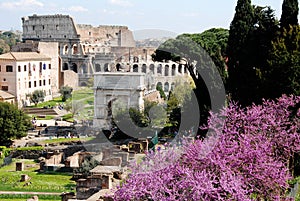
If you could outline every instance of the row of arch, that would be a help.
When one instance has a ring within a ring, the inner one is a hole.
[[[175,87],[175,83],[173,82],[170,84],[169,82],[165,82],[164,85],[162,82],[158,82],[156,85],[157,89],[159,87],[165,92],[173,91]]]
[[[159,63],[152,63],[149,65],[145,64],[134,63],[134,64],[129,66],[127,70],[127,72],[132,72],[147,73],[151,72],[155,75],[168,76],[175,76],[179,74],[187,74],[189,73],[185,65],[181,64],[177,64],[173,63],[169,64]],[[102,67],[101,64],[95,64],[95,72],[108,72],[113,71],[111,65],[108,64],[110,63],[105,63]],[[121,69],[124,69],[123,65],[119,63],[112,67],[117,71],[121,71]]]

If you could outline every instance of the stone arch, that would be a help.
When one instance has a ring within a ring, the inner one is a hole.
[[[164,92],[168,92],[169,90],[169,84],[170,83],[166,82],[164,84]]]
[[[161,87],[159,88],[164,89],[162,87],[162,83],[160,82],[158,82],[156,86],[156,88]]]
[[[95,71],[97,72],[101,72],[101,65],[99,64],[95,64]]]
[[[117,101],[117,98],[114,98],[110,100],[107,102],[107,118],[110,119],[114,116],[112,116],[113,114],[112,113],[112,109],[113,103],[116,99]]]
[[[165,65],[165,70],[164,68],[165,73],[164,71],[164,76],[169,76],[169,65]]]
[[[172,65],[171,76],[175,76],[176,74],[176,65],[174,64]]]
[[[69,49],[68,45],[64,45],[63,53],[64,55],[68,54],[68,49]]]
[[[77,44],[74,44],[72,47],[72,54],[78,54],[78,48]]]
[[[68,63],[64,63],[62,69],[63,70],[68,70],[69,68]]]
[[[183,72],[182,73],[183,64],[180,64],[178,67],[178,72],[182,74]]]
[[[154,64],[150,64],[150,70],[153,74],[154,72]]]
[[[162,64],[159,64],[157,67],[157,74],[163,75],[162,74]]]
[[[116,65],[116,70],[119,71],[120,71],[121,67],[121,65],[122,64],[118,63]]]
[[[175,83],[173,81],[171,84],[171,89],[169,90],[173,91],[175,88]]]
[[[81,67],[81,73],[84,74],[88,73],[86,64],[82,64]]]
[[[76,74],[78,72],[78,68],[76,63],[72,63],[71,69],[69,70],[73,70]]]
[[[187,67],[185,65],[184,68],[184,74],[188,73]]]
[[[81,86],[87,86],[87,83],[85,82],[81,82]]]
[[[133,67],[133,72],[138,72],[138,68],[139,68],[138,64],[134,64]]]
[[[142,67],[142,73],[146,73],[147,69],[147,65],[145,64],[143,64]]]
[[[109,72],[109,65],[110,64],[106,63],[104,65],[104,72]]]

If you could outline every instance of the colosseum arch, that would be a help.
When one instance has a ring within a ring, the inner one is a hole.
[[[81,73],[83,74],[88,73],[86,64],[82,64],[81,67]]]
[[[165,73],[164,71],[164,76],[169,76],[169,65],[165,65],[165,71],[164,69]]]
[[[159,64],[157,67],[157,74],[163,75],[162,74],[162,64]]]
[[[116,65],[116,70],[119,71],[120,71],[121,67],[121,65],[122,64],[118,63]]]
[[[159,88],[163,89],[162,83],[160,82],[158,82],[156,86],[156,88],[161,87]]]
[[[68,70],[69,68],[68,63],[64,63],[62,69],[63,70]]]
[[[134,64],[133,67],[133,72],[138,72],[138,68],[139,68],[138,64]]]
[[[172,65],[171,76],[175,76],[176,74],[176,65],[174,64]]]
[[[87,86],[87,83],[85,82],[81,82],[80,86]]]
[[[154,68],[155,68],[154,64],[150,64],[150,68],[149,66],[150,71],[154,74]]]
[[[95,71],[97,72],[101,72],[101,65],[99,64],[95,64]]]
[[[72,47],[72,54],[78,54],[78,48],[77,44],[74,44]]]
[[[169,92],[169,84],[170,83],[166,82],[164,84],[164,92]]]
[[[178,71],[181,75],[183,73],[182,68],[183,70],[183,64],[180,64],[178,67]]]
[[[63,54],[66,55],[68,54],[68,49],[69,49],[68,45],[64,45]]]
[[[173,82],[171,83],[171,87],[170,91],[173,91],[175,88],[175,83]]]
[[[73,70],[76,74],[78,72],[78,68],[76,63],[72,63],[71,69],[69,70]]]
[[[142,73],[146,73],[147,71],[147,66],[148,65],[144,64],[142,66]]]
[[[110,64],[106,63],[104,65],[104,72],[109,72],[109,65]]]

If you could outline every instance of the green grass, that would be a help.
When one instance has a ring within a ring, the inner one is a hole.
[[[37,106],[32,106],[34,107],[41,108],[45,106],[49,106],[50,104],[50,107],[55,106],[60,103],[62,103],[62,101],[61,97],[56,97],[58,98],[55,98],[52,100],[44,102],[37,104]]]
[[[86,119],[92,120],[94,115],[93,116],[94,108],[94,94],[93,89],[87,87],[83,87],[78,90],[73,90],[71,99],[68,99],[68,101],[72,101],[72,100],[76,101],[80,101],[84,106],[85,107],[81,110],[79,115],[75,114],[75,118],[79,120],[88,120]],[[37,104],[37,106],[30,106],[33,107],[41,108],[45,106],[51,106],[49,107],[55,106],[59,104],[65,104],[65,102],[62,102],[61,96],[52,100]],[[63,120],[71,122],[74,122],[74,118],[72,118],[72,114],[70,112],[69,114],[62,116]],[[38,119],[49,120],[54,118],[54,117],[50,115],[44,118],[40,118]]]
[[[34,162],[33,160],[29,160],[21,159],[16,160],[14,159],[12,164],[0,168],[0,176],[1,174],[0,181],[1,185],[0,186],[0,191],[21,191],[44,192],[63,192],[71,191],[71,188],[74,188],[75,182],[70,180],[73,174],[69,173],[40,173],[36,171],[39,169],[39,164]],[[25,171],[15,171],[15,163],[18,161],[23,161],[25,166]],[[28,180],[32,183],[28,186],[24,185],[26,182],[20,182],[21,174],[26,174],[32,179]]]
[[[88,137],[86,138],[62,138],[50,139],[41,141],[38,143],[44,144],[49,143],[47,144],[53,143],[57,143],[70,142],[85,141],[89,141],[94,139],[94,137]]]
[[[67,114],[62,116],[62,118],[64,121],[73,122],[74,122],[74,118],[73,118],[71,113],[69,113]]]
[[[23,201],[27,199],[32,197],[34,195],[22,194],[2,194],[4,195],[0,195],[0,197],[1,201]],[[60,201],[61,199],[62,198],[58,195],[38,195],[39,200],[46,201]]]

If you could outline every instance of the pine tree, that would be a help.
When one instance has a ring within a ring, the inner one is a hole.
[[[296,25],[298,25],[298,12],[299,14],[298,0],[284,0],[282,6],[282,13],[280,21],[282,29],[283,28],[288,28],[291,24],[291,26]]]

